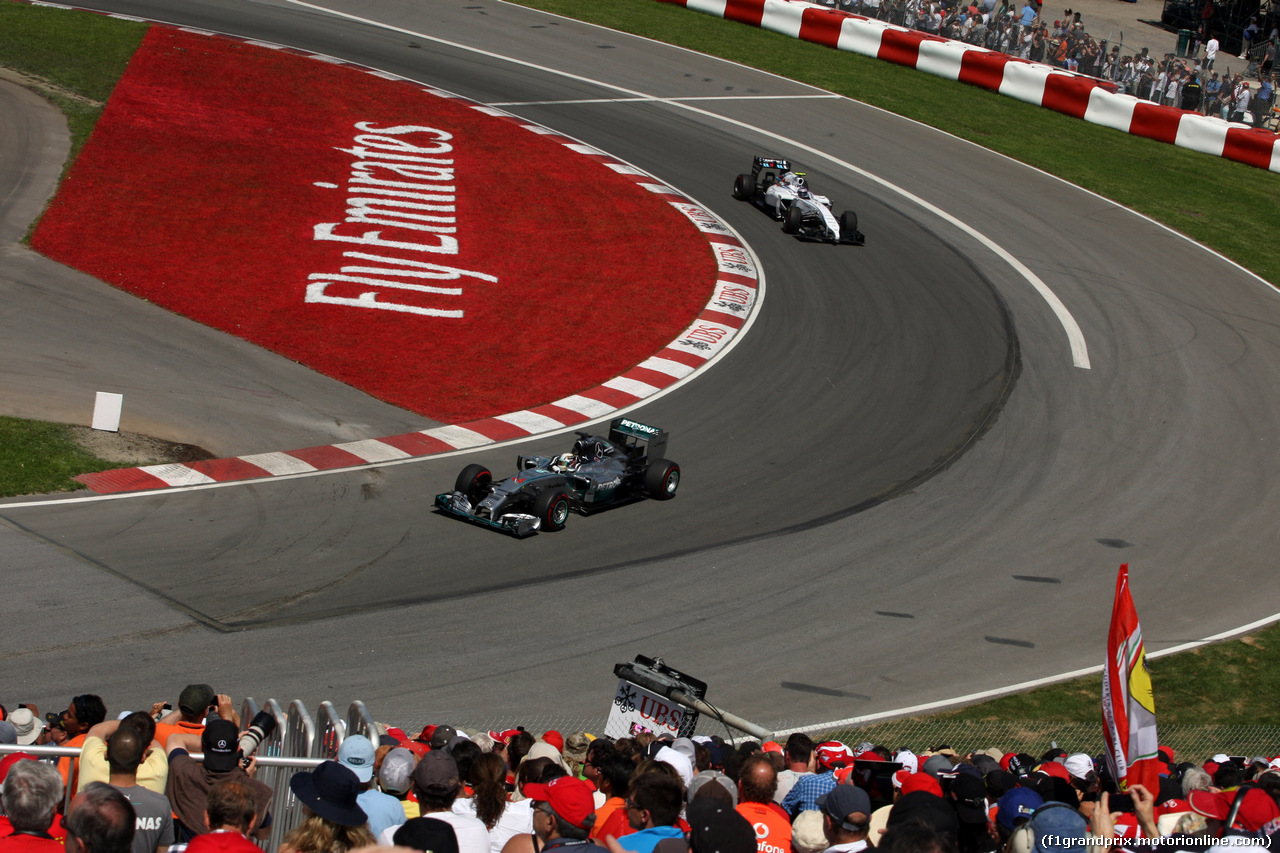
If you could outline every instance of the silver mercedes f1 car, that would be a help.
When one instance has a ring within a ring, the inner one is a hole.
[[[793,171],[790,161],[782,158],[755,156],[751,174],[739,174],[734,182],[733,194],[736,199],[751,202],[782,222],[783,231],[803,239],[843,244],[863,245],[866,237],[858,230],[856,213],[846,210],[837,217],[831,210],[831,202],[828,197],[814,193],[808,188],[804,172]]]
[[[648,497],[664,501],[675,496],[680,480],[680,466],[664,458],[668,435],[664,430],[618,417],[611,422],[607,438],[580,431],[571,451],[552,457],[517,455],[518,474],[496,483],[488,469],[478,464],[467,465],[458,475],[453,491],[436,495],[435,506],[446,513],[523,538],[540,530],[563,530],[571,510],[584,514]]]

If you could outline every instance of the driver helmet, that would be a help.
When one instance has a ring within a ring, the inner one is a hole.
[[[556,457],[551,466],[553,471],[560,472],[566,471],[571,469],[575,462],[575,455],[571,452],[566,452]]]
[[[804,188],[806,184],[804,173],[795,173],[795,185],[799,188]]]

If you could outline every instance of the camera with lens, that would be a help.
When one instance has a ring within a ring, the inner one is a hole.
[[[238,744],[241,764],[247,768],[254,753],[258,748],[263,740],[270,736],[276,729],[277,723],[273,715],[269,711],[261,710],[254,716],[248,729],[241,737]]]

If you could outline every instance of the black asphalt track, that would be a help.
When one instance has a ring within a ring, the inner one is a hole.
[[[526,116],[639,165],[716,211],[754,248],[766,272],[767,296],[744,342],[698,378],[634,413],[671,431],[670,454],[685,470],[679,497],[571,520],[566,531],[519,542],[435,515],[429,501],[470,460],[505,471],[518,451],[558,451],[566,437],[347,474],[87,503],[0,508],[13,594],[0,605],[3,680],[50,704],[92,688],[123,708],[200,679],[239,696],[366,701],[380,720],[602,719],[612,692],[612,663],[653,653],[711,683],[710,699],[763,725],[806,724],[967,694],[1101,662],[1116,566],[1128,560],[1149,649],[1156,649],[1232,628],[1279,611],[1270,578],[1277,430],[1276,296],[1267,285],[1162,227],[1045,175],[913,123],[752,70],[498,3],[328,2],[332,8],[401,28],[383,30],[285,3],[109,1],[100,7],[283,43],[382,68]],[[859,248],[797,243],[759,212],[728,197],[732,179],[758,152],[789,155],[808,170],[811,185],[859,214],[868,245]],[[1083,329],[1091,369],[1074,367],[1066,334],[1044,300],[1010,264],[959,228],[857,170],[877,175],[983,233],[1051,287]],[[565,330],[565,358],[584,357],[626,327]]]

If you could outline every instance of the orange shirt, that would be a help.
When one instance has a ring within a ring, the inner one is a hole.
[[[767,804],[750,802],[739,803],[736,809],[753,827],[757,840],[757,853],[791,853],[791,839],[792,827],[785,812],[772,803]]]
[[[204,723],[190,723],[180,720],[177,724],[157,723],[154,739],[159,743],[165,753],[169,752],[167,741],[169,736],[176,733],[202,735],[204,728]]]
[[[624,798],[618,797],[610,797],[595,813],[595,820],[589,838],[599,838],[603,837],[601,833],[608,818],[621,808],[625,802]]]
[[[75,790],[75,786],[78,782],[77,778],[79,763],[79,758],[64,757],[58,760],[58,769],[64,783],[64,790],[68,788]],[[64,747],[81,748],[87,736],[87,732],[56,745]]]

